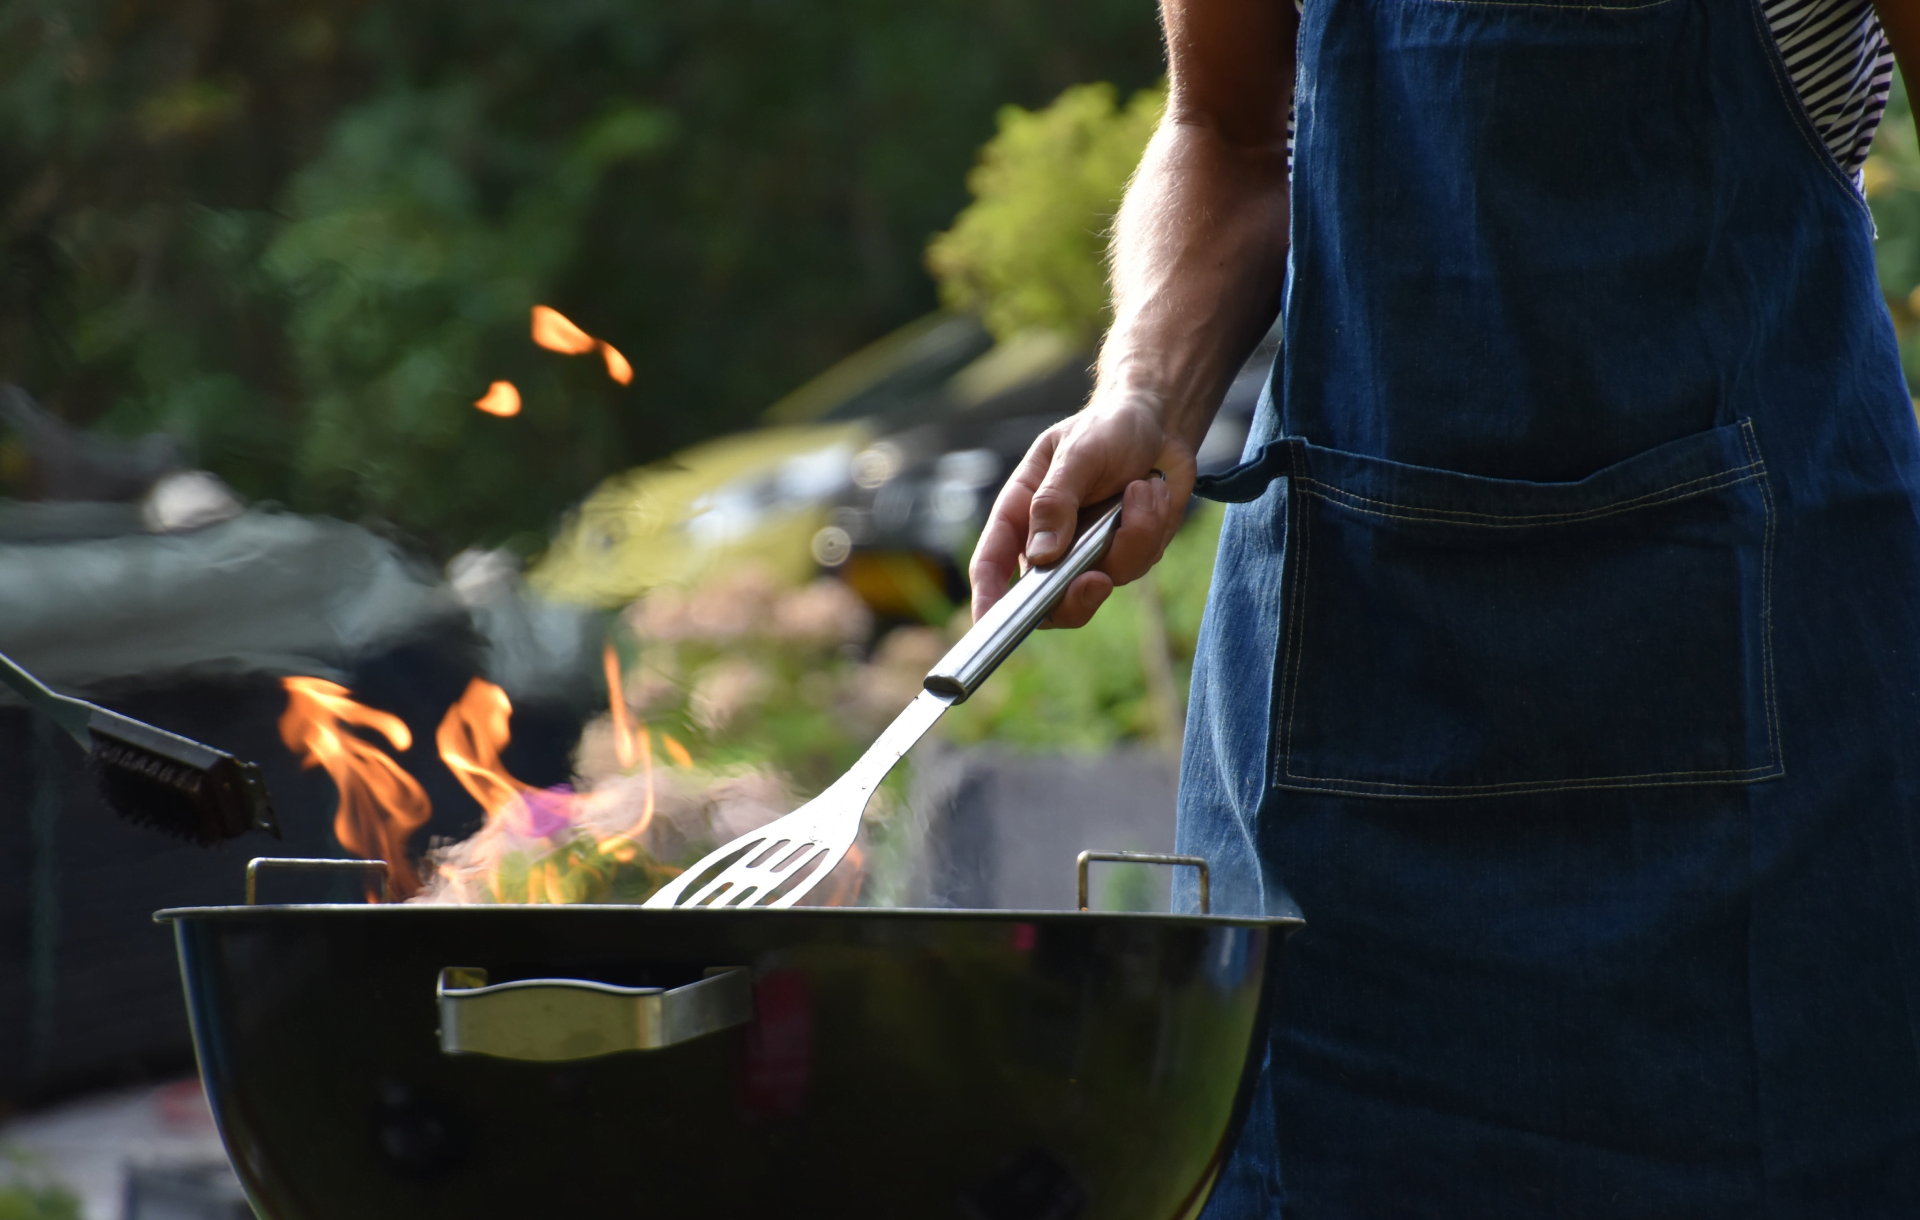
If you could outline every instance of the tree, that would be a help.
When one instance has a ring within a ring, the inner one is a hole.
[[[1056,332],[1089,349],[1110,320],[1105,254],[1109,231],[1127,185],[1165,106],[1164,87],[1141,90],[1122,108],[1113,85],[1100,83],[1071,87],[1038,113],[1010,105],[1000,109],[997,135],[986,145],[967,183],[976,200],[928,248],[927,261],[948,307],[979,312],[989,329],[1002,339],[1030,327]]]
[[[445,551],[522,532],[534,546],[558,512],[603,476],[747,423],[791,386],[934,304],[919,262],[923,241],[962,205],[962,173],[1002,101],[1038,102],[1073,81],[1100,77],[1142,85],[1161,71],[1152,0],[931,0],[914,6],[870,0],[544,0],[287,1],[270,5],[197,0],[0,0],[0,218],[8,253],[0,298],[0,370],[77,423],[128,434],[163,427],[198,445],[199,459],[248,494],[315,511],[386,517]],[[541,351],[527,339],[527,310],[548,303],[627,354],[637,373],[630,389],[611,382],[595,362]],[[526,408],[504,421],[469,405],[496,378],[517,383]]]

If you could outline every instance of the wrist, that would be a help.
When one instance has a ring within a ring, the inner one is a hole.
[[[1086,413],[1104,417],[1134,433],[1143,441],[1150,440],[1156,449],[1165,444],[1174,444],[1196,450],[1210,423],[1213,410],[1196,407],[1197,396],[1183,393],[1158,379],[1149,377],[1127,377],[1110,379],[1102,375],[1085,409]]]
[[[1102,346],[1092,403],[1113,402],[1116,408],[1139,413],[1151,418],[1164,435],[1196,449],[1211,423],[1226,385],[1212,366],[1220,362],[1200,344],[1153,343],[1122,321],[1115,326]]]

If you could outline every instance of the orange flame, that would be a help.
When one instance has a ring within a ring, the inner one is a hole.
[[[510,740],[511,703],[505,692],[494,684],[475,677],[462,696],[446,713],[436,731],[436,745],[444,763],[492,819],[503,815],[520,805],[519,795],[531,788],[507,772],[498,753]]]
[[[282,680],[290,701],[278,724],[282,739],[301,759],[303,767],[323,767],[335,784],[339,797],[334,829],[341,846],[361,858],[386,860],[393,891],[403,899],[419,889],[419,881],[405,852],[408,837],[429,818],[432,805],[418,782],[373,742],[346,730],[357,727],[380,735],[399,752],[411,749],[412,737],[406,725],[396,717],[353,701],[347,688],[317,677],[290,677]]]
[[[590,335],[561,313],[545,305],[534,305],[531,311],[531,335],[534,342],[545,349],[569,355],[583,355],[598,349],[602,354],[609,377],[622,385],[631,384],[634,371],[625,357],[611,345]]]
[[[663,746],[675,765],[683,769],[690,769],[693,765],[693,760],[687,748],[671,735],[663,732],[662,737]]]
[[[587,354],[595,349],[597,341],[558,311],[543,305],[534,305],[531,312],[531,332],[533,341],[542,348],[570,355]]]
[[[622,354],[610,344],[602,341],[599,345],[610,377],[620,385],[629,385],[633,378],[633,370],[630,364]]]
[[[632,842],[644,833],[652,823],[656,809],[651,736],[644,726],[630,727],[617,651],[609,640],[603,648],[603,666],[609,694],[609,710],[617,761],[623,770],[631,769],[636,759],[636,749],[643,768],[645,794],[642,812],[633,825],[623,831],[599,840],[596,845],[601,853],[614,855],[617,859],[630,860],[634,852]]]
[[[616,756],[623,769],[633,766],[633,744],[629,727],[626,701],[623,695],[619,659],[613,644],[609,640],[603,648],[603,670],[608,691],[611,724],[615,740]]]
[[[500,417],[511,417],[518,414],[522,407],[521,397],[516,387],[509,381],[494,381],[484,396],[472,404],[481,411]]]
[[[594,855],[567,849],[565,872],[557,855],[533,863],[527,873],[524,901],[531,904],[575,902],[607,879],[608,861],[630,863],[644,850],[639,843],[656,818],[653,733],[633,721],[625,704],[617,653],[609,646],[602,654],[608,680],[610,721],[622,770],[631,775],[636,763],[642,775],[643,806],[627,828],[609,833],[592,819],[624,803],[596,804],[598,793],[535,789],[507,771],[500,754],[511,739],[511,701],[500,687],[476,677],[440,722],[434,738],[443,762],[486,812],[488,823],[481,835],[505,836],[486,840],[462,863],[435,862],[456,885],[483,884],[496,901],[506,901],[500,869],[531,836],[563,849],[567,843],[592,843]],[[394,752],[412,748],[411,732],[399,718],[354,701],[347,689],[321,678],[285,678],[290,703],[279,724],[283,739],[307,767],[324,766],[341,794],[334,828],[342,845],[358,856],[387,860],[395,894],[409,898],[421,889],[421,880],[405,853],[408,837],[428,820],[432,807],[422,787],[378,744],[381,737]],[[864,852],[857,844],[810,898],[810,905],[844,905],[857,900],[864,882]],[[691,769],[692,759],[684,744],[662,732],[662,746],[675,765]]]
[[[864,861],[866,852],[856,843],[849,847],[841,862],[820,882],[817,890],[808,896],[808,905],[835,906],[850,905],[856,901],[864,885],[865,877]]]

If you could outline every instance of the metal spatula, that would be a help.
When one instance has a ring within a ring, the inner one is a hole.
[[[1119,525],[1120,509],[1117,503],[1081,532],[1066,556],[1055,565],[1030,571],[972,627],[926,677],[923,690],[843,776],[801,808],[714,850],[648,899],[647,907],[715,906],[791,906],[833,870],[856,839],[866,805],[885,776],[950,706],[965,700],[1056,607],[1074,578],[1090,569],[1103,557]]]

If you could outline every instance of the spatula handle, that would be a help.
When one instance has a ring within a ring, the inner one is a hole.
[[[963,702],[1060,603],[1074,578],[1092,569],[1105,554],[1120,523],[1120,504],[1115,504],[1078,535],[1065,557],[1051,566],[1033,568],[1008,591],[931,670],[924,681],[925,690],[952,697],[954,702]]]

